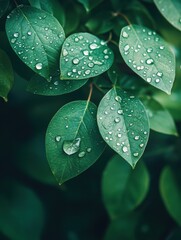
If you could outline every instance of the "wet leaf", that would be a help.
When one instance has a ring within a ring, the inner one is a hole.
[[[24,6],[19,6],[11,12],[11,14],[7,17],[6,26],[6,32],[10,43],[13,49],[20,59],[34,71],[45,78],[49,81],[51,79],[51,75],[57,70],[58,66],[60,50],[65,37],[64,32],[61,26],[57,20],[53,16],[46,12],[32,7]],[[16,24],[13,23],[16,22]]]
[[[47,81],[42,77],[38,75],[35,75],[28,83],[27,90],[35,94],[48,96],[52,96],[61,95],[72,92],[78,89],[84,85],[89,80],[85,79],[80,81],[71,81],[67,80],[65,81],[61,81],[59,77],[59,72],[57,76],[53,76],[50,82]]]
[[[6,101],[7,101],[7,97],[9,92],[11,89],[13,85],[14,79],[12,66],[9,58],[7,54],[2,50],[0,50],[0,96]]]
[[[161,14],[166,18],[169,23],[173,25],[173,26],[181,31],[181,1],[179,0],[154,0],[154,2]]]
[[[175,78],[175,57],[170,48],[168,44],[157,34],[153,31],[145,27],[140,26],[136,25],[131,25],[123,28],[121,32],[119,46],[121,54],[124,60],[128,66],[148,83],[161,90],[169,94],[171,93],[171,89]]]
[[[112,50],[108,48],[106,43],[95,36],[91,34],[87,33],[77,33],[69,36],[65,41],[63,45],[60,59],[61,79],[84,79],[92,77],[99,75],[108,70],[111,66],[113,62],[113,58],[114,58]]]
[[[180,204],[181,200],[181,196],[180,181],[178,181],[178,177],[175,171],[173,171],[170,167],[166,166],[163,171],[161,175],[160,182],[160,190],[163,201],[167,210],[173,219],[180,225],[181,225],[181,208]]]
[[[112,219],[116,219],[131,212],[143,201],[147,193],[149,186],[149,176],[146,168],[143,162],[139,163],[134,170],[127,164],[122,159],[119,155],[115,155],[110,161],[107,166],[104,172],[102,182],[103,200],[106,208],[109,214]]]
[[[52,119],[48,127],[46,135],[46,149],[47,157],[52,171],[57,180],[60,184],[78,175],[84,171],[92,165],[100,156],[104,149],[105,145],[99,133],[96,121],[96,114],[97,110],[96,106],[92,103],[87,101],[75,101],[67,104],[62,107],[55,115]]]
[[[172,115],[158,102],[152,98],[148,99],[143,101],[149,117],[150,123],[150,128],[158,132],[166,134],[175,135],[177,136],[178,135],[174,121]]]
[[[147,115],[144,107],[140,100],[124,91],[116,88],[113,88],[104,96],[99,105],[97,117],[98,125],[101,134],[106,143],[116,152],[122,157],[133,167],[134,167],[142,155],[146,146],[148,140],[149,134],[149,124]]]

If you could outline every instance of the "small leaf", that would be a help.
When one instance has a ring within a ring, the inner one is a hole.
[[[148,140],[149,134],[149,124],[147,115],[143,105],[140,100],[119,89],[113,88],[104,96],[99,105],[97,117],[98,125],[101,134],[103,138],[110,147],[121,156],[133,167],[134,167],[142,155],[146,146]]]
[[[143,162],[139,163],[134,170],[125,162],[124,163],[119,155],[115,155],[108,164],[104,172],[103,177],[102,184],[103,198],[105,206],[111,218],[114,219],[118,218],[133,211],[144,199],[147,193],[149,186],[149,176],[146,168]]]
[[[61,54],[60,63],[61,75],[61,79],[84,79],[92,77],[99,75],[108,70],[111,66],[113,62],[113,58],[114,58],[112,50],[108,48],[106,43],[95,36],[91,34],[87,33],[77,33],[69,36],[65,41],[63,45]]]
[[[9,92],[11,89],[13,85],[14,79],[12,66],[9,58],[7,54],[2,50],[0,50],[0,96],[3,97],[5,101],[7,101],[7,97]]]
[[[61,81],[59,78],[59,73],[57,76],[53,76],[50,82],[47,81],[42,77],[38,75],[35,75],[28,83],[27,90],[32,93],[41,95],[50,96],[62,95],[76,90],[83,86],[88,81],[87,79],[80,81],[68,81],[70,80],[65,81]]]
[[[150,122],[150,128],[158,132],[166,134],[175,135],[177,136],[178,135],[174,121],[171,114],[158,102],[152,98],[148,99],[143,101],[144,104],[148,114]]]
[[[46,135],[46,148],[47,158],[49,162],[51,169],[60,185],[61,184],[66,181],[78,175],[84,171],[92,165],[100,156],[104,149],[105,145],[99,133],[96,121],[96,114],[97,108],[93,103],[86,101],[74,101],[63,106],[55,115],[51,121],[48,127]]]
[[[7,17],[6,26],[6,30],[9,41],[13,49],[22,61],[27,65],[34,71],[48,80],[50,80],[51,76],[56,70],[58,67],[60,49],[65,37],[64,32],[61,26],[57,20],[53,16],[46,12],[42,10],[36,8],[25,6],[19,6],[11,12],[11,14]],[[16,22],[16,24],[13,23]]]
[[[179,0],[154,0],[154,2],[160,12],[167,20],[167,21],[171,24],[176,28],[181,31],[181,1]]]
[[[181,200],[181,196],[180,181],[178,181],[178,177],[180,173],[176,173],[178,172],[172,170],[170,167],[166,166],[163,171],[161,175],[160,182],[160,190],[163,201],[167,210],[173,219],[180,225],[181,225],[181,204],[180,206]]]
[[[157,34],[153,31],[147,28],[136,25],[131,25],[123,28],[121,32],[119,46],[121,54],[124,60],[128,66],[148,83],[161,90],[169,94],[171,93],[171,89],[175,78],[175,59],[174,55],[166,42]]]
[[[9,0],[0,0],[0,18],[3,16],[8,8],[9,4]]]
[[[84,7],[87,12],[88,12],[94,8],[102,2],[104,0],[78,0],[78,2],[80,2]]]

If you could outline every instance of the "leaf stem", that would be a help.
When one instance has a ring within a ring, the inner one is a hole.
[[[95,83],[92,84],[98,89],[98,90],[104,94],[106,93],[101,89],[103,88],[101,88]]]
[[[131,23],[127,16],[120,12],[115,12],[114,11],[113,16],[117,17],[118,16],[122,17],[130,26],[131,24]]]
[[[90,87],[89,95],[87,101],[89,102],[91,98],[93,89],[93,83],[90,83],[89,87]]]

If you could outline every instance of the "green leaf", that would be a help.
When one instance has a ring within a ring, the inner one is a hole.
[[[0,18],[3,16],[8,8],[9,4],[9,0],[0,0]]]
[[[7,97],[9,92],[11,89],[13,85],[14,79],[12,66],[10,60],[8,56],[4,51],[0,49],[0,96],[6,101],[7,101]]]
[[[84,7],[87,12],[91,11],[91,10],[101,3],[103,0],[78,0],[78,2],[80,2]]]
[[[121,54],[123,58],[126,63],[130,68],[147,82],[157,88],[169,94],[171,93],[171,89],[175,78],[175,59],[174,55],[166,42],[157,34],[153,31],[147,28],[136,25],[131,25],[123,28],[120,35],[120,39],[119,46]]]
[[[101,134],[103,138],[110,147],[122,157],[134,168],[138,160],[139,160],[143,153],[147,143],[149,135],[149,124],[147,115],[143,105],[140,100],[124,91],[116,88],[113,88],[104,96],[99,105],[97,117],[98,125]]]
[[[144,199],[148,191],[149,185],[149,176],[146,167],[142,162],[138,164],[134,170],[125,162],[124,163],[119,155],[115,155],[108,164],[104,172],[103,177],[102,184],[103,200],[106,208],[111,218],[115,219],[127,214],[134,210]]]
[[[105,145],[99,133],[96,121],[96,114],[97,110],[96,106],[92,103],[87,101],[75,101],[67,104],[62,107],[55,115],[51,121],[48,127],[46,135],[46,148],[47,158],[49,162],[51,169],[60,185],[61,184],[66,181],[78,175],[84,171],[92,165],[100,156],[104,149]]]
[[[43,10],[47,12],[52,13],[52,1],[42,0],[28,0],[31,6],[37,8],[41,10]]]
[[[95,36],[91,34],[87,33],[77,33],[69,36],[65,41],[63,45],[60,59],[61,79],[84,79],[96,76],[101,74],[109,69],[112,65],[114,56],[112,50],[108,48],[106,43]]]
[[[147,111],[149,117],[150,123],[150,128],[158,132],[166,134],[175,135],[177,136],[178,135],[177,131],[172,115],[158,102],[154,99],[152,98],[148,98],[150,99],[143,100],[143,102]]]
[[[78,89],[84,85],[88,81],[87,79],[80,81],[68,81],[70,80],[65,81],[61,81],[59,78],[59,72],[57,76],[53,76],[50,82],[47,81],[42,77],[38,75],[35,75],[28,83],[27,89],[28,91],[33,93],[36,94],[48,96],[52,96],[61,95],[72,92]]]
[[[163,201],[167,210],[171,216],[177,223],[177,224],[181,225],[181,204],[180,206],[181,200],[181,190],[180,186],[181,181],[178,180],[178,176],[180,175],[180,172],[173,171],[169,166],[166,166],[163,170],[160,180],[160,190]]]
[[[32,70],[45,78],[49,81],[51,79],[51,75],[57,70],[58,66],[59,58],[61,47],[65,37],[64,32],[61,26],[57,20],[53,16],[46,12],[32,7],[24,6],[19,6],[11,12],[7,19],[6,24],[6,30],[9,41],[12,47],[15,52],[24,63],[29,66]]]
[[[41,239],[42,232],[44,223],[44,210],[42,204],[38,198],[33,191],[21,185],[14,181],[12,182],[2,181],[1,185],[0,202],[0,231],[10,239],[17,240],[33,240],[31,239],[37,240]]]
[[[167,20],[167,21],[171,24],[176,28],[181,31],[181,1],[179,0],[154,0],[154,2],[160,12]]]

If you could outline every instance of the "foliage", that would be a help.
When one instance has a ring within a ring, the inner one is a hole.
[[[64,233],[56,232],[54,239],[122,239],[175,239],[180,234],[181,214],[180,201],[181,197],[180,180],[180,140],[179,136],[181,116],[181,70],[181,46],[180,42],[181,32],[181,4],[179,0],[133,0],[129,1],[109,0],[54,0],[50,1],[42,0],[0,0],[0,92],[2,111],[1,137],[2,157],[0,161],[2,171],[0,229],[3,239],[48,239],[52,238],[54,226],[44,212],[48,211],[53,217],[53,211],[49,209],[50,204],[58,206],[58,199],[69,206],[75,201],[81,202],[85,188],[74,187],[87,182],[92,185],[92,195],[103,194],[98,198],[86,199],[86,208],[93,200],[97,207],[95,213],[99,214],[99,208],[111,220],[104,220],[107,227],[100,227],[100,232],[92,235],[82,231],[84,224],[90,224],[82,218],[91,219],[92,210],[87,210],[87,215],[78,220],[83,223],[75,230],[65,229]],[[53,201],[51,194],[42,194],[43,186],[59,197]],[[4,164],[10,155],[11,160]],[[101,192],[99,187],[102,178]],[[91,188],[86,187],[88,194]],[[51,226],[49,231],[44,227]],[[57,213],[56,221],[60,221]],[[35,230],[30,232],[29,226]],[[11,109],[13,115],[8,115]],[[69,221],[62,217],[62,221]],[[33,185],[40,184],[39,188]],[[64,196],[70,194],[69,198]],[[49,206],[44,208],[43,204]]]

